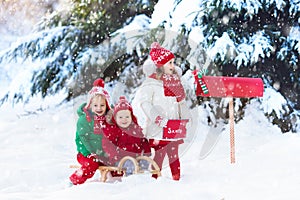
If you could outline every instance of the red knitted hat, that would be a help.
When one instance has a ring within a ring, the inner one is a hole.
[[[103,79],[99,78],[97,79],[93,82],[93,86],[96,86],[104,88],[105,83]]]
[[[166,49],[165,49],[158,44],[160,43],[155,42],[151,44],[150,56],[152,60],[155,64],[157,67],[161,67],[169,61],[174,58],[175,58],[174,54],[170,51]]]
[[[102,95],[106,98],[106,102],[108,109],[110,109],[108,101],[110,97],[109,96],[108,92],[105,90],[104,89],[104,84],[105,84],[103,80],[100,78],[99,78],[94,81],[92,89],[88,92],[88,95],[86,108],[90,108],[89,107],[91,103],[92,98],[96,95],[98,94]]]
[[[116,116],[117,112],[121,111],[122,110],[129,110],[131,113],[132,119],[136,124],[137,122],[136,118],[133,114],[133,110],[132,107],[128,101],[127,101],[125,96],[120,96],[119,98],[119,102],[115,105],[114,110],[114,119]]]

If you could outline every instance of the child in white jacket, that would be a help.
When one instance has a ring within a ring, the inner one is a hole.
[[[185,92],[180,80],[180,76],[177,69],[174,64],[175,57],[173,53],[170,51],[161,47],[158,43],[153,43],[151,46],[150,56],[156,67],[156,71],[150,74],[149,75],[137,91],[134,101],[137,108],[146,116],[144,131],[145,136],[149,139],[150,146],[155,150],[154,160],[161,169],[165,155],[168,157],[173,180],[180,180],[180,164],[178,151],[179,145],[183,143],[183,139],[185,136],[185,125],[188,120],[182,120],[190,117],[188,109],[185,103]],[[144,72],[148,67],[144,65]]]

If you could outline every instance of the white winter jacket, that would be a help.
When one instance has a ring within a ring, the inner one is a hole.
[[[149,139],[163,140],[163,128],[159,126],[155,123],[155,119],[159,116],[163,117],[165,119],[190,119],[191,117],[190,113],[185,103],[185,100],[178,102],[176,101],[176,97],[170,96],[165,96],[164,94],[163,81],[147,77],[146,79],[137,91],[134,99],[134,103],[137,109],[141,111],[144,116],[137,115],[138,119],[143,116],[145,120],[143,122],[139,121],[140,124],[143,128],[145,136]],[[179,140],[178,138],[174,140]]]

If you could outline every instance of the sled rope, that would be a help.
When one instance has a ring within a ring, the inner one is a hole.
[[[231,163],[235,163],[235,145],[234,128],[234,114],[233,99],[234,98],[230,97],[229,104],[229,113],[230,129],[230,153]]]

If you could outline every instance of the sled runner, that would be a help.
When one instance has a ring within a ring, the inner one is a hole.
[[[126,161],[132,162],[132,163],[134,167],[133,174],[139,174],[144,173],[147,171],[151,174],[157,174],[157,176],[161,176],[161,172],[160,169],[155,161],[149,157],[145,156],[140,156],[136,158],[134,158],[130,156],[124,156],[120,161],[118,165],[119,166],[100,166],[98,169],[101,175],[100,180],[102,182],[106,182],[108,173],[111,172],[116,172],[124,177],[128,176],[127,170],[124,165],[125,165]],[[147,168],[142,168],[139,164],[141,160],[145,160],[148,164]],[[70,165],[70,168],[80,168],[80,166],[78,165]]]
[[[139,168],[138,174],[139,173],[145,173],[143,172],[148,171],[152,174],[157,174],[158,178],[159,177],[161,176],[161,172],[159,167],[155,161],[149,157],[145,156],[140,156],[135,159],[138,161],[138,162],[142,160],[148,161],[149,165],[147,169]]]

